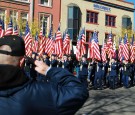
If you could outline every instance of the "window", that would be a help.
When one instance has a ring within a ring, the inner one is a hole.
[[[3,19],[4,19],[5,15],[5,10],[4,9],[0,9],[0,18]]]
[[[46,31],[43,33],[47,34],[50,28],[51,22],[51,14],[41,13],[39,15],[40,27],[41,29],[43,22],[44,24],[43,31]]]
[[[97,12],[87,11],[87,13],[86,22],[89,23],[98,24],[98,13]]]
[[[132,22],[130,17],[122,17],[122,27],[126,29],[132,29]]]
[[[46,6],[51,6],[51,1],[53,0],[39,0],[39,4]]]
[[[116,16],[108,15],[106,15],[105,24],[107,26],[115,27],[116,25]]]
[[[81,17],[80,8],[76,6],[68,6],[68,31],[70,35],[70,38],[76,41],[78,33],[79,33],[79,31],[81,23]]]
[[[22,29],[21,27],[23,34],[25,32],[26,24],[26,23],[28,20],[28,13],[26,12],[22,12],[21,15],[21,19]]]
[[[10,10],[10,17],[12,18],[13,22],[16,22],[17,20],[17,11],[12,10],[11,12]]]

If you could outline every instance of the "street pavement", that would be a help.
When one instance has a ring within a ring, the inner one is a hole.
[[[90,95],[88,99],[84,105],[75,115],[135,115],[135,87],[133,87],[126,89],[122,87],[114,90],[110,89],[98,90],[89,90],[89,95]]]

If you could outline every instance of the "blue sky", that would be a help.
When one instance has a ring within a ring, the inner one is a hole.
[[[134,3],[135,5],[135,0],[125,0],[125,1]],[[135,12],[134,14],[134,30],[135,28]],[[134,5],[134,7],[135,7],[135,6]]]

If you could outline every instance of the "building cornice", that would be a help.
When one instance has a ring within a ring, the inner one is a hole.
[[[100,4],[107,6],[116,8],[128,11],[133,12],[135,11],[135,9],[133,8],[128,7],[117,4],[112,3],[100,0],[85,0],[83,1],[87,1]]]

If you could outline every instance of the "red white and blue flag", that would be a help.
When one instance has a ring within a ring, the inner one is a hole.
[[[90,50],[94,50],[90,52],[94,53],[92,55],[94,56],[92,58],[99,60],[101,60],[100,52],[98,40],[97,32],[95,31],[93,34],[91,46],[92,49]]]
[[[60,23],[56,34],[56,40],[55,38],[56,44],[55,43],[56,47],[56,53],[58,57],[62,57],[63,53],[63,47],[62,36],[60,30]]]
[[[5,35],[12,35],[13,33],[13,27],[12,18],[11,18],[6,31],[5,30]]]
[[[32,52],[32,38],[30,34],[30,31],[29,26],[27,21],[26,25],[25,34],[24,40],[25,44],[26,55],[29,56],[31,56]]]
[[[129,58],[129,50],[127,42],[128,37],[126,33],[124,37],[123,50],[123,55],[126,61],[127,60],[128,62]]]
[[[16,26],[15,24],[13,31],[13,35],[19,35],[18,30],[17,24]]]
[[[4,20],[1,20],[2,27],[1,28],[0,34],[0,38],[4,36],[5,35],[5,31]]]
[[[36,53],[38,52],[39,43],[38,40],[38,33],[36,31],[36,35],[33,43],[32,51]]]

